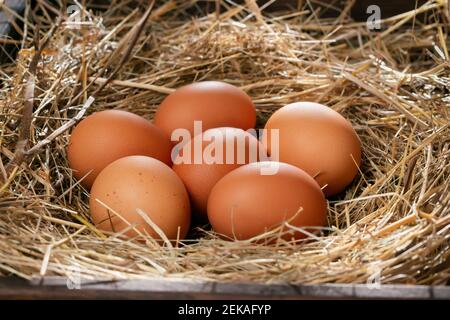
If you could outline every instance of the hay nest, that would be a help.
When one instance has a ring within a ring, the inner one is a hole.
[[[73,23],[64,18],[66,10],[38,0],[36,8],[26,8],[22,33],[24,40],[15,42],[20,49],[15,61],[1,65],[0,120],[1,135],[0,190],[0,274],[27,278],[52,275],[69,276],[75,271],[87,279],[121,279],[155,277],[191,278],[218,281],[250,281],[266,283],[387,283],[446,284],[450,270],[450,126],[448,9],[446,1],[429,1],[415,10],[382,21],[381,30],[369,31],[364,23],[353,22],[348,16],[348,7],[335,19],[320,18],[324,8],[307,5],[298,11],[270,13],[259,9],[252,0],[241,6],[222,0],[221,11],[195,17],[185,11],[197,12],[197,1],[175,1],[157,2],[144,28],[141,8],[127,1],[81,11],[81,22]],[[258,109],[259,128],[275,109],[292,102],[306,100],[324,103],[349,119],[363,142],[363,163],[360,174],[344,194],[329,200],[329,227],[313,239],[295,243],[282,241],[269,245],[259,242],[222,240],[205,226],[196,228],[195,239],[174,245],[152,241],[140,242],[101,232],[91,224],[87,200],[90,194],[73,178],[67,162],[66,149],[71,127],[83,116],[104,109],[125,109],[150,119],[166,94],[182,85],[206,79],[222,80],[243,88],[253,98]],[[95,95],[94,103],[87,98]]]

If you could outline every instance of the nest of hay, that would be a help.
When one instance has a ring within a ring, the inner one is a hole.
[[[139,29],[147,2],[137,6],[130,2],[113,2],[105,7],[82,10],[79,23],[70,22],[64,9],[38,0],[35,8],[26,8],[22,28],[17,31],[25,37],[16,43],[20,50],[15,60],[1,64],[0,119],[1,155],[0,172],[0,274],[29,278],[50,275],[71,276],[75,269],[85,279],[121,279],[155,277],[191,278],[218,281],[252,281],[266,283],[387,283],[446,284],[450,270],[450,107],[450,79],[447,1],[429,1],[415,10],[382,21],[381,30],[369,31],[365,23],[353,22],[346,9],[335,19],[320,18],[324,8],[310,6],[309,2],[296,11],[270,13],[257,7],[254,0],[240,6],[221,0],[221,10],[202,16],[192,16],[199,4],[195,1],[157,1],[144,28]],[[297,243],[279,241],[275,244],[247,241],[228,241],[221,239],[205,226],[196,226],[194,238],[174,245],[152,241],[140,242],[100,232],[91,223],[87,202],[89,194],[73,177],[65,156],[71,127],[82,117],[103,109],[124,109],[151,119],[155,110],[167,93],[184,84],[207,79],[226,81],[242,88],[253,98],[258,109],[259,127],[279,107],[295,101],[314,101],[326,104],[350,120],[363,144],[363,163],[360,174],[344,194],[329,200],[328,227],[321,234]],[[95,95],[93,104],[87,98]]]

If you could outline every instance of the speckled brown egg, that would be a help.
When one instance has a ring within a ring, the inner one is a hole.
[[[203,134],[198,135],[184,145],[179,155],[174,161],[173,169],[183,181],[190,195],[191,203],[195,213],[200,217],[206,217],[206,212],[207,200],[211,189],[223,176],[242,165],[258,160],[261,147],[260,143],[256,137],[249,133],[241,129],[235,128],[223,127],[206,130]],[[211,155],[211,159],[207,158]]]
[[[279,129],[279,141],[278,148],[280,161],[292,164],[304,170],[315,178],[327,196],[334,195],[344,190],[352,181],[358,172],[358,168],[361,162],[361,147],[359,138],[349,121],[332,109],[321,104],[310,102],[301,102],[288,105],[276,111],[268,120],[265,127],[268,139],[267,147],[272,159],[276,159],[274,144],[272,143],[270,130]]]
[[[298,227],[313,233],[312,227],[322,227],[326,225],[327,203],[319,186],[313,178],[301,169],[289,164],[270,161],[264,161],[247,164],[236,169],[226,175],[218,181],[211,191],[208,201],[207,211],[209,220],[214,230],[230,239],[250,239],[274,228],[279,227],[287,222],[295,228],[290,228],[284,224],[282,238],[289,240],[290,238],[299,239],[306,236]]]
[[[171,240],[184,238],[188,230],[190,222],[190,207],[188,195],[183,183],[170,167],[156,159],[144,156],[128,156],[115,161],[110,164],[100,172],[92,187],[89,204],[92,217],[94,224],[101,230],[116,232],[123,232],[130,237],[147,234],[159,240],[160,236],[153,227],[152,222]],[[137,213],[139,208],[141,214]]]
[[[171,156],[170,156],[172,145],[169,138],[162,131],[147,120],[139,116],[129,112],[116,110],[108,110],[95,113],[87,117],[76,126],[71,135],[67,153],[69,164],[73,170],[74,176],[78,179],[82,179],[82,183],[85,187],[90,188],[99,172],[109,164],[114,161],[123,157],[133,155],[143,155],[153,157],[164,162],[168,165],[171,165]]]
[[[250,97],[242,90],[230,84],[217,81],[206,81],[189,84],[180,88],[166,97],[159,107],[155,115],[154,121],[155,125],[159,127],[170,137],[175,129],[183,128],[189,130],[192,138],[194,135],[194,121],[201,121],[203,131],[217,127],[231,127],[240,128],[246,130],[254,127],[256,120],[256,112],[255,107]]]

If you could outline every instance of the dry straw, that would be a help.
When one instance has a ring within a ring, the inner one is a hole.
[[[1,64],[0,120],[1,140],[0,185],[0,274],[27,278],[52,275],[70,276],[74,269],[87,279],[122,279],[160,276],[225,281],[240,281],[304,283],[361,283],[377,281],[384,283],[441,284],[448,282],[450,270],[450,126],[450,78],[448,29],[449,21],[447,1],[429,1],[415,10],[384,20],[380,31],[368,31],[366,24],[351,21],[345,9],[338,19],[320,18],[326,9],[306,1],[300,10],[272,13],[257,7],[252,0],[240,6],[224,0],[220,9],[206,16],[193,16],[200,4],[195,1],[157,1],[146,24],[141,9],[129,1],[114,1],[107,7],[82,10],[79,23],[68,23],[66,10],[38,0],[35,8],[26,7],[23,28],[14,25],[24,41],[1,39],[2,43],[16,43],[21,49],[15,61]],[[205,226],[197,228],[189,241],[159,243],[151,239],[141,242],[101,232],[91,224],[87,202],[88,194],[73,177],[67,163],[66,150],[70,129],[80,118],[95,111],[116,108],[131,111],[150,119],[161,100],[174,89],[184,84],[208,79],[223,80],[241,87],[251,95],[258,107],[259,128],[274,110],[290,102],[308,100],[324,103],[342,114],[352,122],[362,141],[364,155],[360,174],[344,194],[329,201],[329,226],[320,235],[299,243],[278,242],[268,245],[268,240],[279,237],[281,230],[275,230],[254,241],[227,241],[219,238]]]

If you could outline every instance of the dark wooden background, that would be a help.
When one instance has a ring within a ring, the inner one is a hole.
[[[426,2],[425,0],[356,0],[350,12],[352,18],[357,21],[364,21],[368,19],[367,8],[371,5],[376,5],[380,7],[381,11],[381,18],[383,19],[405,12],[412,10]],[[321,1],[322,5],[329,6],[330,8],[325,10],[324,15],[331,17],[337,16],[341,13],[340,9],[344,8],[351,0],[332,0],[330,1]],[[306,2],[306,0],[277,0],[266,9],[269,10],[275,10],[296,9]],[[266,0],[259,0],[258,2],[261,6],[268,1]],[[318,2],[314,1],[310,1],[312,6],[317,6]]]

